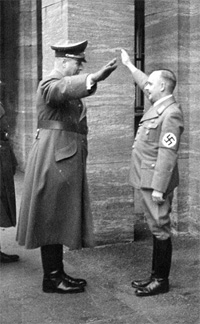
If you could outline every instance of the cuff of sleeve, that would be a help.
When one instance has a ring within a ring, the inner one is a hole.
[[[92,88],[95,84],[96,83],[92,81],[91,78],[91,74],[89,74],[86,80],[86,86],[87,90],[91,90]]]

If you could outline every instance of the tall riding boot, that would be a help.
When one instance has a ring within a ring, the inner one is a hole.
[[[155,274],[155,263],[157,252],[157,240],[154,234],[153,236],[153,246],[152,261],[152,265],[151,278],[154,278]]]
[[[157,248],[156,251],[155,270],[155,274],[156,278],[168,279],[171,267],[172,251],[172,245],[171,238],[166,239],[168,240],[160,240],[156,239]]]
[[[151,274],[148,278],[139,280],[135,280],[131,282],[132,287],[137,289],[138,288],[146,287],[152,280],[154,278],[155,274],[155,265],[156,249],[156,238],[153,234],[153,244],[152,261],[152,265]]]
[[[46,245],[41,247],[41,255],[42,263],[44,274],[48,276],[48,274],[52,273],[54,271],[62,271],[63,269],[63,246],[60,244],[55,244],[51,245]]]
[[[86,285],[86,281],[83,279],[75,279],[69,276],[64,272],[63,265],[63,246],[59,244],[53,245],[47,245],[41,247],[41,255],[43,268],[44,272],[43,285],[43,292],[54,293],[54,292],[61,293],[78,293],[84,291],[84,286]]]
[[[137,297],[138,296],[147,296],[154,295],[162,293],[165,293],[169,291],[169,281],[168,279],[170,271],[171,265],[172,251],[172,247],[171,238],[166,239],[168,240],[160,240],[156,239],[155,242],[156,246],[155,263],[155,274],[154,278],[151,282],[150,284],[143,288],[139,288],[136,292]]]

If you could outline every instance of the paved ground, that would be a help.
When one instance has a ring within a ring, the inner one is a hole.
[[[84,277],[88,282],[88,287],[84,293],[73,295],[46,294],[41,291],[42,274],[39,250],[26,250],[16,244],[15,239],[15,229],[9,229],[1,232],[3,250],[8,253],[16,253],[20,255],[20,262],[13,264],[0,264],[0,324],[101,324],[200,324],[199,265],[199,239],[187,236],[173,237],[174,246],[173,263],[171,273],[171,288],[169,293],[156,296],[141,298],[136,297],[130,283],[133,278],[146,276],[150,267],[152,249],[150,236],[142,236],[133,243],[119,244],[71,252],[65,251],[65,270],[71,275]],[[17,199],[18,205],[23,179],[19,173],[16,178]]]

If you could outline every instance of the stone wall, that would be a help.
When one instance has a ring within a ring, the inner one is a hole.
[[[199,234],[200,232],[200,168],[199,164],[200,158],[200,129],[199,125],[200,121],[199,89],[200,77],[200,8],[200,4],[198,0],[190,0],[188,9],[187,14],[189,22],[188,41],[190,50],[188,54],[189,54],[189,63],[190,61],[189,69],[188,88],[189,102],[187,109],[189,109],[189,125],[188,129],[189,133],[189,182],[188,180],[189,188],[188,187],[189,194],[189,201],[190,211],[188,217],[189,229],[190,233]]]
[[[179,157],[180,175],[180,184],[178,188],[175,192],[174,206],[172,216],[172,220],[174,224],[174,228],[180,232],[187,232],[189,231],[193,233],[198,230],[199,223],[198,219],[199,205],[200,173],[198,169],[198,161],[200,144],[199,137],[200,131],[198,126],[199,120],[199,111],[197,103],[197,90],[199,86],[199,82],[200,68],[198,62],[200,57],[199,46],[199,22],[200,8],[198,0],[185,1],[155,0],[145,0],[145,40],[146,44],[145,48],[146,56],[146,73],[150,73],[153,69],[163,67],[171,69],[175,72],[178,82],[175,93],[177,100],[181,105],[184,113],[185,123],[185,129],[182,137]]]
[[[41,74],[41,55],[39,50],[40,44],[40,36],[41,32],[38,24],[39,12],[39,0],[26,1],[24,0],[1,0],[1,26],[3,38],[1,41],[1,75],[5,83],[5,87],[3,97],[3,103],[5,107],[11,131],[10,130],[11,139],[18,162],[19,169],[24,170],[25,164],[29,150],[33,142],[33,135],[36,130],[36,122],[35,95],[39,77]]]
[[[16,122],[18,106],[18,93],[16,90],[18,87],[18,83],[19,63],[18,65],[19,49],[18,45],[19,43],[19,8],[20,6],[19,1],[7,0],[9,1],[2,0],[0,3],[0,29],[1,33],[0,42],[0,78],[5,85],[1,87],[1,100],[3,104],[9,123],[10,127],[10,131],[9,131],[11,139],[13,139],[16,126]]]
[[[40,28],[40,24],[38,24],[40,12],[40,1],[36,0],[28,1],[22,0],[20,1],[19,16],[19,33],[18,56],[18,66],[19,66],[17,91],[18,93],[18,97],[17,114],[14,138],[16,155],[19,162],[19,168],[24,170],[29,151],[32,145],[36,131],[37,120],[35,102],[36,92],[40,76],[41,76],[41,59],[40,44],[41,40],[40,36],[41,32]]]

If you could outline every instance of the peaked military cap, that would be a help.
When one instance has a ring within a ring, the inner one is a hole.
[[[84,52],[87,46],[88,42],[87,40],[84,41],[76,43],[72,43],[66,42],[61,44],[53,45],[51,47],[54,51],[55,49],[55,57],[67,57],[79,60],[86,62],[85,57],[85,52]]]

